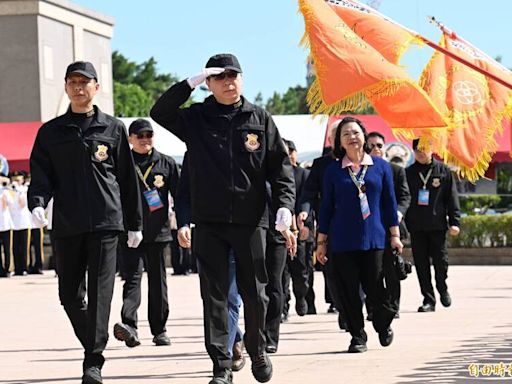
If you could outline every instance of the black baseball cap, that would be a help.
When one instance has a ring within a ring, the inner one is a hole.
[[[95,69],[92,63],[88,62],[81,61],[77,61],[72,63],[68,66],[66,71],[65,80],[72,74],[77,74],[82,75],[88,78],[98,80],[97,74]]]
[[[296,147],[293,141],[289,140],[286,140],[286,144],[287,144],[289,150],[293,151],[297,151]]]
[[[129,134],[137,134],[140,132],[153,132],[153,129],[151,123],[147,120],[141,118],[135,120],[130,124],[129,129]]]
[[[208,68],[213,67],[224,68],[227,70],[231,70],[242,74],[242,70],[238,60],[234,55],[226,53],[221,54],[217,54],[209,58],[207,62],[205,67]]]

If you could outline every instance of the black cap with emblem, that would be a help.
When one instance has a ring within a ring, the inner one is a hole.
[[[130,124],[129,129],[129,134],[137,134],[140,132],[153,132],[153,129],[151,123],[147,120],[141,118],[135,120]]]
[[[242,74],[242,70],[238,60],[233,54],[224,53],[222,54],[217,54],[209,58],[207,62],[205,67],[208,68],[214,67],[223,68],[227,70],[231,70]]]
[[[71,75],[76,74],[82,75],[90,79],[95,79],[97,82],[98,78],[95,68],[92,63],[88,62],[81,61],[77,61],[72,63],[68,66],[66,71],[65,80]]]

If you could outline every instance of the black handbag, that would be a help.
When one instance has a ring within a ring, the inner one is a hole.
[[[410,261],[404,260],[402,256],[401,256],[395,252],[394,251],[395,257],[395,272],[397,276],[400,280],[406,280],[408,273],[409,275],[412,271],[412,265]]]

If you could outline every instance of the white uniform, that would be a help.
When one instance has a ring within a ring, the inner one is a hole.
[[[9,231],[13,228],[13,224],[10,212],[10,207],[13,202],[13,196],[11,192],[6,188],[2,188],[0,191],[0,232]]]

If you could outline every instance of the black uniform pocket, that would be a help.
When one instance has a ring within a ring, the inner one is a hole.
[[[87,138],[86,140],[91,156],[91,160],[95,163],[113,164],[113,150],[115,142],[114,139],[108,137],[94,136],[96,137]]]
[[[262,152],[266,145],[265,140],[265,129],[263,125],[250,124],[246,124],[237,128],[238,137],[239,141],[238,146],[239,144],[240,151],[253,153],[254,152]]]

